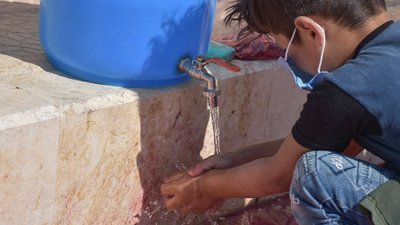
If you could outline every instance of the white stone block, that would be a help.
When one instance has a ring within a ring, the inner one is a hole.
[[[14,225],[35,224],[40,225],[49,224],[53,224],[56,216],[56,183],[57,159],[60,121],[54,119],[0,131],[0,224]]]

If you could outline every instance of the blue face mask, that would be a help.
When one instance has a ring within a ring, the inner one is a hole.
[[[320,26],[319,25],[317,26],[321,29],[324,36],[324,42],[322,48],[319,65],[318,68],[318,73],[314,76],[311,75],[306,73],[297,67],[292,59],[288,57],[289,50],[292,43],[294,39],[296,34],[297,28],[295,29],[287,47],[285,55],[285,58],[280,57],[278,60],[278,64],[279,64],[284,68],[290,71],[293,76],[295,82],[298,87],[305,90],[311,91],[320,83],[321,83],[324,78],[329,72],[323,71],[321,71],[321,68],[323,60],[324,53],[326,45],[326,38],[324,29]]]

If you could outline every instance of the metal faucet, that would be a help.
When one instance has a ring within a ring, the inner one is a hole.
[[[202,81],[206,83],[206,87],[203,93],[209,100],[209,107],[214,108],[218,107],[218,102],[217,98],[221,93],[218,87],[216,78],[212,74],[206,67],[209,63],[214,63],[230,70],[236,72],[240,71],[240,67],[234,65],[219,58],[214,58],[207,60],[207,58],[203,56],[199,56],[194,60],[187,58],[182,60],[179,65],[179,71],[187,73],[193,78]]]

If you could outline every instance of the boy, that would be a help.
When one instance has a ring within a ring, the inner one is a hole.
[[[358,203],[387,180],[400,180],[400,23],[389,19],[384,0],[239,0],[230,8],[226,21],[247,21],[246,32],[255,32],[272,36],[279,46],[286,49],[286,58],[279,60],[282,65],[292,70],[296,84],[310,92],[300,117],[276,154],[271,157],[266,157],[266,153],[258,149],[209,157],[187,173],[178,174],[167,179],[160,189],[166,199],[167,209],[177,209],[183,213],[192,212],[203,212],[212,206],[215,201],[231,197],[257,197],[290,191],[291,205],[296,220],[300,225],[323,224],[356,224],[365,225],[371,223],[358,208]],[[349,157],[345,152],[358,152],[362,149],[367,149],[387,162],[383,168]]]

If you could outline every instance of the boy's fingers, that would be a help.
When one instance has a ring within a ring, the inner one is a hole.
[[[175,197],[168,199],[165,200],[165,205],[168,210],[180,209],[182,205],[182,204],[178,196],[175,196]]]
[[[188,174],[193,177],[199,176],[200,175],[204,172],[215,167],[215,163],[213,159],[211,158],[209,158],[199,163],[193,168],[188,171]]]
[[[191,212],[192,210],[193,209],[189,206],[185,205],[180,208],[180,212],[183,214],[187,214]]]
[[[193,177],[199,176],[202,172],[203,174],[204,169],[201,165],[197,164],[196,166],[188,171],[188,174]]]
[[[222,200],[215,202],[211,207],[211,212],[215,213],[219,211],[219,209],[221,209],[225,202],[224,200]]]
[[[174,185],[164,184],[162,184],[160,188],[160,191],[163,196],[171,196],[175,195],[176,189]]]
[[[169,183],[180,178],[184,176],[184,173],[179,173],[172,176],[168,177],[164,180],[164,183]]]

